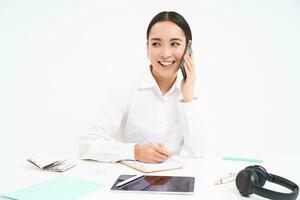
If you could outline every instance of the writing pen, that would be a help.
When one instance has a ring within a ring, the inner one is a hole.
[[[120,182],[116,185],[116,187],[120,187],[125,185],[136,180],[141,178],[145,176],[143,174],[141,175],[136,175],[130,178]]]
[[[142,132],[144,131],[141,131],[138,127],[139,133],[148,143],[153,144],[153,142]]]
[[[148,143],[153,144],[155,143],[153,142],[145,135],[143,131],[141,131],[141,129],[137,127],[137,128],[139,131],[139,133]],[[169,159],[175,160],[176,161],[174,158],[169,156]]]

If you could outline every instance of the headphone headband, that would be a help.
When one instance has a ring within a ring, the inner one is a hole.
[[[267,173],[267,171],[261,166],[253,165],[255,166],[250,166],[239,172],[236,178],[236,185],[240,193],[244,196],[248,196],[253,193],[254,193],[263,197],[276,200],[294,200],[298,197],[299,189],[299,188],[296,184],[289,180],[285,178],[272,174]],[[264,185],[266,180],[290,189],[293,192],[289,193],[284,193],[273,191],[262,187]]]

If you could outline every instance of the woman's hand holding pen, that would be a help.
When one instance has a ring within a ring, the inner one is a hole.
[[[135,159],[142,162],[151,163],[157,163],[164,162],[168,157],[172,155],[166,148],[164,144],[158,143],[151,143],[153,144],[148,144],[138,145],[140,144],[135,145],[134,153],[135,155]]]
[[[183,97],[182,102],[189,102],[195,99],[194,96],[194,90],[196,78],[195,68],[193,54],[191,55],[190,56],[188,52],[184,55],[184,66],[187,78],[185,79],[187,80],[182,80],[181,85],[181,89]]]

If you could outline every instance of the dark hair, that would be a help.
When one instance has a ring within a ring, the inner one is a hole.
[[[148,26],[147,31],[147,40],[149,39],[149,35],[152,27],[153,25],[159,22],[166,21],[170,21],[174,23],[182,29],[185,35],[186,39],[186,43],[190,40],[192,40],[192,35],[191,30],[189,25],[182,15],[179,14],[173,11],[165,11],[158,13],[151,21]]]

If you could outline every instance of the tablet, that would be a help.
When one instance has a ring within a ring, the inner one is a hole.
[[[114,191],[137,192],[163,193],[174,194],[192,194],[194,191],[194,187],[195,179],[194,177],[178,176],[158,176],[146,175],[136,180],[119,187],[117,187],[117,184],[122,181],[126,180],[134,176],[135,175],[120,175],[110,190]]]

